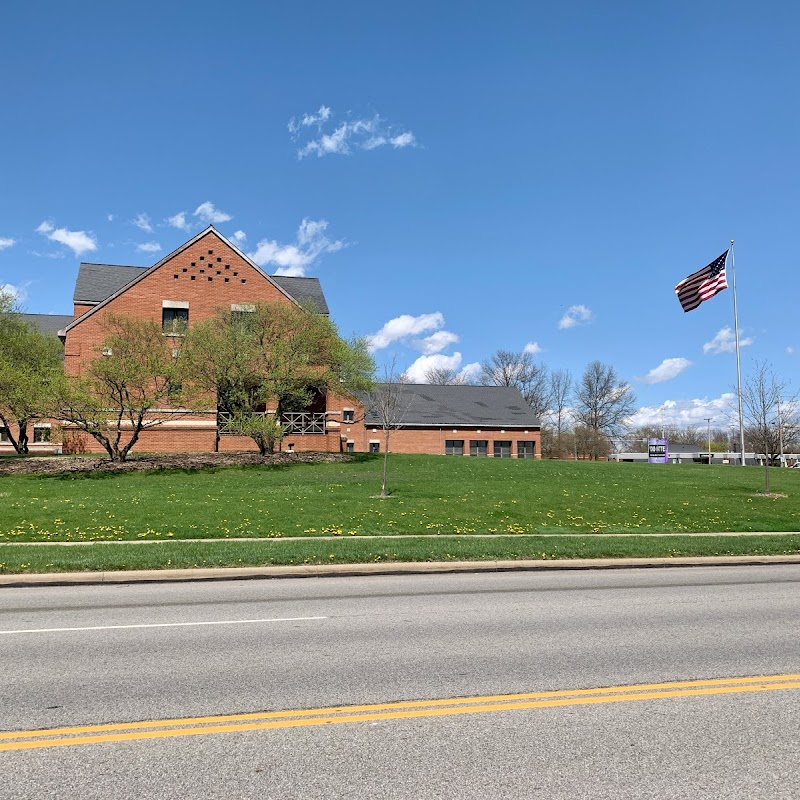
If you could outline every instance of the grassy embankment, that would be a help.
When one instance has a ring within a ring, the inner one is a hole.
[[[800,528],[800,471],[774,470],[772,490],[783,497],[761,497],[762,470],[729,466],[549,462],[392,455],[390,462],[391,499],[378,499],[380,460],[369,458],[343,463],[152,473],[50,477],[10,476],[0,477],[0,542],[161,541],[159,546],[43,547],[0,546],[0,572],[349,562],[792,553],[800,553],[800,537],[684,537],[683,532],[796,531]],[[657,538],[604,538],[597,533],[667,532],[676,536]],[[180,539],[258,537],[264,542],[180,543]],[[426,534],[426,538],[411,540],[359,540],[359,535]],[[582,534],[581,538],[538,538],[540,534]],[[503,534],[503,539],[478,539],[473,534]],[[459,538],[439,538],[436,534],[459,534]],[[298,535],[305,541],[280,541]]]

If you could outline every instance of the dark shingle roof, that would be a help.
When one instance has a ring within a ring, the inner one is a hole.
[[[144,271],[147,267],[85,263],[81,263],[72,300],[77,303],[99,303],[132,281]]]
[[[35,314],[26,314],[19,314],[25,321],[42,332],[56,334],[63,329],[73,321],[73,315]]]
[[[100,303],[141,275],[148,267],[84,263],[81,263],[72,300],[77,303]],[[318,278],[271,276],[273,281],[299,303],[310,304],[318,313],[327,315],[329,310]]]
[[[537,428],[540,422],[517,389],[512,387],[457,385],[433,385],[407,384],[400,387],[401,395],[398,407],[405,410],[402,416],[402,426],[480,427]],[[369,402],[365,400],[365,426],[379,426],[379,416],[369,409]]]
[[[329,310],[318,278],[306,277],[271,276],[273,281],[286,291],[293,299],[302,304],[307,303],[320,314],[329,315]]]

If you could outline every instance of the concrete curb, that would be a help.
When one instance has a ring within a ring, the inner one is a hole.
[[[789,564],[800,565],[800,555],[785,555],[759,556],[728,556],[657,558],[475,561],[300,565],[232,568],[151,570],[99,572],[44,573],[9,575],[0,575],[0,587],[18,587],[204,581],[319,577],[492,572],[692,567],[753,566],[776,564]]]

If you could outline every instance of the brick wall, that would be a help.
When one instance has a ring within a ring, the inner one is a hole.
[[[180,301],[189,303],[189,324],[213,316],[219,307],[260,302],[292,302],[282,291],[223,241],[214,230],[209,232],[173,256],[110,302],[78,323],[67,335],[65,346],[65,369],[68,375],[80,374],[85,365],[98,356],[103,340],[108,336],[103,321],[110,315],[123,315],[162,322],[162,301]],[[289,434],[283,443],[284,450],[290,442],[298,452],[312,450],[335,452],[344,449],[346,440],[353,441],[355,452],[369,452],[371,440],[380,440],[381,452],[385,445],[381,430],[366,429],[363,423],[363,407],[351,398],[331,395],[327,399],[327,433],[318,435]],[[527,432],[496,429],[460,429],[428,428],[399,430],[392,433],[390,449],[395,452],[444,454],[446,439],[464,439],[466,455],[471,439],[488,440],[490,457],[494,440],[512,441],[512,456],[516,457],[518,440],[534,441],[536,458],[540,453],[540,434],[538,430]],[[216,436],[214,417],[196,418],[167,423],[142,432],[135,449],[140,452],[201,452],[214,450]],[[221,451],[256,450],[255,443],[247,437],[222,436],[218,445]],[[71,432],[69,447],[88,452],[102,452],[101,446],[90,437]],[[86,313],[92,306],[75,304],[75,315]],[[353,421],[344,421],[344,411],[353,409]]]
[[[124,315],[161,322],[162,316],[162,300],[189,302],[189,323],[213,316],[217,308],[239,304],[282,301],[291,302],[284,293],[232,249],[212,230],[177,254],[105,306],[89,316],[68,332],[65,344],[65,369],[69,375],[79,374],[83,366],[96,357],[107,332],[102,326],[107,315]]]
[[[512,457],[517,458],[517,445],[519,441],[534,441],[534,456],[539,459],[541,451],[541,434],[539,430],[513,430],[497,428],[466,429],[462,428],[409,428],[390,432],[390,452],[414,454],[445,454],[445,441],[450,440],[464,440],[464,455],[470,455],[470,440],[479,440],[488,441],[488,457],[493,456],[493,445],[495,441],[512,441]],[[355,452],[369,452],[370,441],[379,441],[381,453],[385,449],[385,434],[381,429],[367,428],[362,425],[344,426],[342,433],[349,440],[353,441]]]

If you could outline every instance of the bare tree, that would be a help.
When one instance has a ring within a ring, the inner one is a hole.
[[[569,430],[570,416],[570,405],[573,389],[573,378],[570,372],[565,369],[551,371],[549,378],[549,403],[546,412],[542,418],[542,451],[552,457],[560,458],[572,447],[571,443],[565,442],[564,433]]]
[[[536,415],[541,418],[547,410],[550,402],[550,387],[547,367],[536,363],[530,353],[498,350],[486,361],[482,364],[481,372],[478,380],[481,385],[515,387],[519,390]]]
[[[745,437],[753,444],[755,451],[764,454],[765,474],[765,494],[770,494],[770,478],[769,467],[778,457],[785,441],[794,441],[798,434],[797,398],[789,393],[788,384],[777,377],[769,363],[764,361],[755,363],[752,373],[742,384],[742,401],[745,420]]]
[[[626,427],[626,419],[635,411],[635,394],[629,385],[618,378],[613,367],[596,360],[588,364],[575,389],[575,404],[574,415],[577,424],[591,430],[594,435],[585,439],[591,446],[590,454],[594,459],[604,454],[600,445],[603,439],[609,442],[622,434]]]
[[[435,385],[468,385],[469,381],[463,373],[447,367],[432,367],[425,371],[424,377],[426,384]]]
[[[405,374],[396,373],[395,364],[393,360],[391,365],[385,368],[382,382],[375,385],[367,395],[366,413],[371,419],[370,423],[381,429],[384,441],[381,498],[388,498],[387,485],[387,473],[390,442],[392,432],[401,428],[410,402],[410,396],[405,388],[408,382]]]

